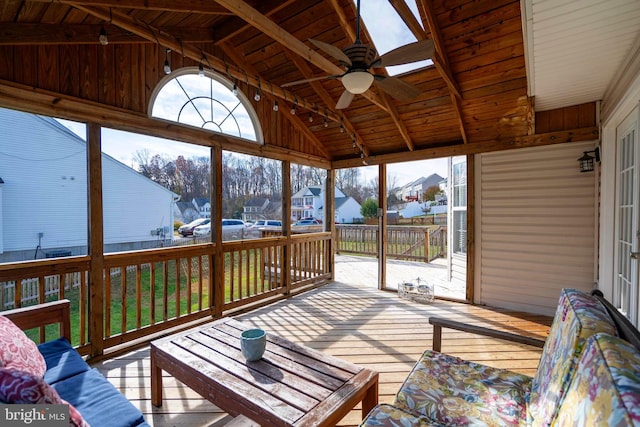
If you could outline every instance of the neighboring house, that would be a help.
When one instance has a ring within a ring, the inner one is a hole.
[[[210,218],[211,214],[211,207],[210,200],[206,198],[194,198],[192,201],[193,206],[195,207],[199,214],[199,217],[204,218]]]
[[[363,222],[363,217],[361,211],[361,206],[354,198],[347,196],[349,197],[336,197],[335,202],[335,222],[343,224],[348,223],[358,223]]]
[[[197,209],[192,202],[179,201],[174,204],[174,218],[176,221],[180,221],[186,224],[198,218],[200,218],[200,214]]]
[[[265,197],[253,197],[246,202],[243,207],[242,221],[253,221],[265,219],[269,219],[271,218],[266,218],[265,213],[270,203],[269,199]]]
[[[312,217],[320,219],[324,218],[323,206],[324,204],[324,192],[322,186],[310,186],[304,188],[292,196],[292,204],[291,208],[293,220]],[[341,223],[350,223],[362,221],[362,215],[360,211],[360,205],[356,200],[351,197],[346,196],[343,192],[336,187],[335,190],[335,200],[334,221]]]
[[[53,119],[6,109],[0,109],[0,158],[2,181],[0,190],[0,262],[5,262],[68,255],[87,254],[88,230],[87,154],[85,141]],[[104,251],[109,252],[156,247],[172,240],[174,203],[178,196],[109,156],[102,153],[104,232]]]
[[[319,211],[323,204],[323,200],[321,196],[323,193],[322,186],[310,186],[302,189],[292,196],[291,211],[292,219],[295,220],[312,217],[316,218],[320,217]],[[336,193],[335,197],[344,197],[343,193],[338,194],[339,190],[336,189]]]
[[[421,201],[422,195],[426,189],[433,186],[438,186],[441,190],[443,187],[443,181],[446,189],[446,180],[437,174],[432,174],[427,177],[421,177],[401,187],[394,190],[394,193],[398,200],[411,202],[414,201]]]

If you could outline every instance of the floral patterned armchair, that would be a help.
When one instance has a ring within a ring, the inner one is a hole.
[[[425,351],[412,370],[397,394],[393,405],[378,405],[363,421],[362,426],[463,426],[470,425],[493,426],[547,426],[556,424],[559,413],[566,417],[571,411],[559,411],[573,378],[577,378],[576,369],[587,340],[596,334],[616,335],[617,329],[607,310],[597,298],[583,292],[571,289],[563,289],[555,317],[546,341],[536,375],[532,377],[467,361],[432,350]],[[636,380],[640,382],[640,370],[632,368]],[[640,400],[639,388],[630,394]],[[579,363],[586,364],[594,363],[594,358]]]

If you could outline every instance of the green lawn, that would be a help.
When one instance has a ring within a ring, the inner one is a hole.
[[[202,309],[206,309],[210,304],[209,285],[209,269],[205,259],[203,263],[203,283],[200,291],[198,284],[198,263],[192,262],[192,281],[187,286],[187,267],[185,259],[181,262],[179,291],[176,286],[176,260],[167,261],[167,283],[165,292],[163,263],[156,263],[155,278],[153,285],[155,295],[152,302],[151,289],[151,269],[147,266],[140,269],[140,326],[151,325],[151,308],[155,307],[155,322],[164,321],[165,303],[165,293],[167,302],[166,310],[168,319],[176,317],[178,309],[176,296],[179,292],[180,300],[179,311],[181,315],[197,311],[202,300]],[[136,288],[136,271],[126,272],[126,284],[124,288],[126,296],[123,302],[122,294],[123,290],[121,272],[111,275],[111,294],[107,297],[110,305],[110,335],[122,334],[122,318],[124,313],[126,317],[125,331],[137,328],[137,308],[138,292]],[[252,283],[255,268],[252,251],[247,251],[250,260],[248,273],[245,259],[239,260],[237,255],[234,259],[235,282],[234,299],[240,298],[240,290],[237,284],[237,277],[240,261],[244,278],[250,278],[248,283],[243,279],[242,297],[247,297],[247,287],[251,290],[262,286]],[[64,297],[71,301],[72,344],[77,346],[80,342],[80,296],[79,287],[65,292]],[[225,253],[225,301],[231,301],[231,256]],[[56,325],[51,325],[46,328],[46,340],[58,338],[58,329]],[[33,339],[38,341],[38,329],[26,332]],[[191,296],[190,311],[188,304],[188,292]],[[57,294],[47,300],[58,300]],[[260,271],[257,276],[260,283],[261,277]],[[85,331],[89,330],[85,322]]]

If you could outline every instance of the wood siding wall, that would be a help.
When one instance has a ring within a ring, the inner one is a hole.
[[[0,68],[0,79],[11,81],[35,88],[63,94],[147,115],[153,91],[165,76],[163,69],[165,52],[155,44],[145,44],[111,44],[107,46],[96,46],[50,45],[37,48],[29,46],[0,46],[0,62],[12,65]],[[256,111],[260,121],[265,141],[274,146],[283,147],[313,155],[322,155],[315,145],[310,143],[283,115],[272,111],[274,97],[267,93],[270,87],[263,88],[261,102],[252,101],[256,90],[237,80],[238,89],[246,94]],[[173,51],[169,57],[171,67],[174,72],[184,67],[191,67],[194,74],[198,72],[198,63]],[[317,127],[322,128],[322,121],[316,116]],[[288,106],[283,105],[283,113],[288,113]]]
[[[544,133],[551,132],[574,129],[582,127],[597,126],[597,112],[596,103],[592,103],[583,104],[541,112],[536,112],[535,121],[536,133]]]
[[[489,305],[550,315],[554,313],[560,289],[567,287],[589,291],[593,288],[595,267],[594,255],[596,222],[595,172],[580,173],[577,159],[586,151],[595,148],[592,143],[565,144],[544,148],[532,148],[479,155],[475,177],[477,181],[476,194],[476,252],[475,302]]]

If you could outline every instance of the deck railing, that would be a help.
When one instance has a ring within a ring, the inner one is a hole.
[[[446,254],[446,227],[442,226],[387,226],[387,241],[386,256],[393,259],[410,260],[429,262]],[[368,255],[374,256],[378,255],[378,247],[379,235],[377,226],[369,225],[342,225],[336,225],[336,238],[335,243],[336,253],[346,253]]]
[[[323,282],[330,278],[331,233],[315,233],[290,237],[274,237],[252,240],[222,242],[220,254],[214,243],[106,254],[103,260],[104,273],[100,291],[104,296],[103,313],[104,329],[101,334],[89,331],[91,323],[89,273],[91,258],[86,256],[31,261],[0,265],[0,300],[6,309],[67,298],[71,300],[72,340],[82,354],[90,354],[91,336],[102,336],[104,349],[130,342],[171,327],[207,317],[222,316],[226,312],[270,298],[282,296],[299,288]],[[29,332],[36,341],[44,341],[57,331],[53,329]],[[282,271],[289,271],[283,278]]]

